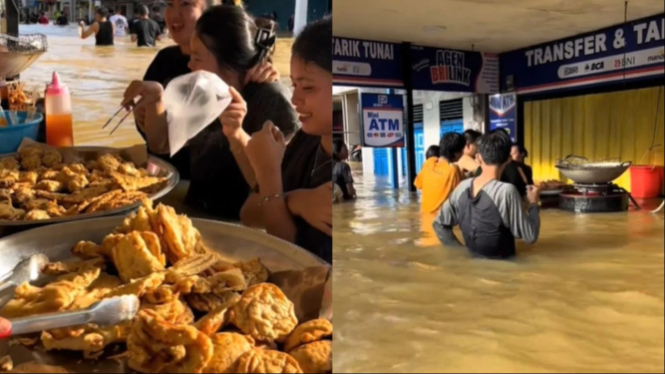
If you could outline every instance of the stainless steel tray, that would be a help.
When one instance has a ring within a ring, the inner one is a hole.
[[[110,216],[116,215],[137,209],[141,203],[136,203],[112,210],[100,212],[80,214],[75,216],[59,217],[46,220],[14,221],[4,220],[0,220],[0,227],[7,226],[23,226],[36,227],[58,223]],[[172,190],[179,182],[179,174],[173,165],[157,157],[148,156],[147,165],[137,165],[147,169],[152,176],[164,177],[168,178],[168,183],[159,191],[149,196],[152,200],[156,200],[164,196]],[[88,161],[94,159],[102,154],[111,153],[118,153],[125,159],[129,160],[131,158],[123,155],[123,150],[119,149],[104,147],[91,147],[74,147],[77,156],[83,161]],[[15,155],[15,153],[0,155],[0,158]]]
[[[194,225],[201,233],[207,246],[221,254],[230,261],[249,260],[259,257],[271,272],[275,272],[327,266],[323,261],[301,248],[280,239],[250,228],[216,221],[192,219]],[[75,222],[43,227],[19,233],[0,240],[0,274],[5,274],[11,271],[19,262],[35,253],[43,253],[53,261],[72,258],[71,249],[79,240],[100,241],[122,222],[123,217],[106,217],[86,221],[85,225]],[[47,353],[40,348],[30,349],[20,345],[11,346],[5,341],[0,341],[0,357],[9,354],[16,365],[22,363],[35,361],[42,364],[61,366],[76,373],[122,373],[129,372],[122,362],[109,359],[97,361],[82,360],[82,354],[74,352],[61,352]]]

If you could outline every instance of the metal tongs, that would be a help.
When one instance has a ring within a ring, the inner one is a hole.
[[[35,254],[24,260],[15,267],[12,272],[3,276],[0,276],[0,307],[1,307],[14,297],[14,291],[17,286],[26,282],[32,282],[37,280],[41,275],[41,273],[45,266],[50,262],[47,256],[40,254]]]
[[[133,111],[133,106],[132,108],[127,111],[127,112],[120,120],[111,131],[109,135],[112,135],[120,126]],[[121,108],[116,111],[111,117],[102,127],[102,129],[105,129],[121,112],[124,108],[122,105]]]
[[[0,318],[0,339],[49,330],[89,324],[93,324],[101,326],[112,326],[134,318],[138,312],[140,305],[139,299],[134,295],[123,296],[107,299],[101,301],[84,310],[69,312],[65,312],[45,314],[10,320]]]

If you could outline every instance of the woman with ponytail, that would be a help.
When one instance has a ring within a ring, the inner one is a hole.
[[[146,75],[154,76],[157,82],[139,81],[132,83],[125,93],[123,105],[131,106],[137,97],[141,97],[141,105],[145,111],[143,119],[137,119],[138,126],[144,133],[151,153],[162,155],[169,155],[166,116],[162,101],[163,88],[166,81],[191,71],[205,70],[216,74],[230,86],[233,101],[220,117],[189,142],[187,147],[178,153],[186,161],[186,165],[179,165],[179,170],[186,169],[185,177],[191,181],[186,201],[188,205],[220,218],[235,220],[239,219],[239,212],[250,191],[256,184],[254,174],[244,151],[251,134],[261,129],[266,120],[271,120],[287,137],[294,133],[299,126],[296,113],[289,101],[290,94],[287,88],[276,80],[270,63],[276,39],[275,24],[271,21],[251,18],[242,7],[225,5],[214,6],[202,13],[188,0],[174,0],[166,11],[166,23],[173,38],[181,48],[170,53],[180,52],[179,60],[161,61],[155,66],[159,59],[159,54]],[[190,35],[189,44],[185,49],[181,44],[186,33]],[[185,57],[185,51],[188,59],[186,69],[181,66]],[[172,68],[175,61],[179,67],[179,72]],[[168,73],[164,73],[163,67],[169,67]]]

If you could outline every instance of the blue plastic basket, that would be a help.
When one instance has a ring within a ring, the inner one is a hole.
[[[4,127],[0,127],[0,154],[3,154],[16,152],[24,138],[28,138],[33,140],[37,140],[40,125],[43,120],[43,115],[40,113],[36,113],[34,120],[28,123],[22,123],[25,119],[27,115],[27,112],[18,112],[17,114],[20,125],[11,125]],[[5,117],[8,117],[7,112]]]

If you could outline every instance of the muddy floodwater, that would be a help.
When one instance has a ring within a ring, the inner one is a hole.
[[[334,248],[335,372],[471,372],[475,373],[552,372],[663,372],[664,364],[664,223],[663,216],[637,212],[599,215],[576,215],[556,210],[543,210],[540,242],[532,247],[518,245],[519,257],[513,262],[470,259],[463,251],[443,248],[430,230],[432,218],[420,216],[417,199],[404,190],[397,192],[387,189],[384,182],[356,174],[358,202],[334,206]]]
[[[21,25],[20,34],[47,34],[49,47],[47,52],[20,76],[27,88],[38,87],[43,88],[46,83],[50,81],[52,72],[57,70],[63,82],[68,86],[72,96],[72,104],[74,116],[74,136],[76,145],[99,145],[121,147],[143,143],[143,140],[135,130],[133,118],[128,118],[112,137],[108,136],[108,131],[102,131],[101,127],[119,107],[124,90],[133,79],[141,79],[159,49],[174,44],[169,39],[158,43],[157,48],[139,48],[127,37],[115,39],[115,47],[94,47],[94,37],[82,41],[78,36],[78,28],[74,24],[67,27],[34,25]],[[279,39],[274,60],[277,68],[288,84],[291,39]]]

